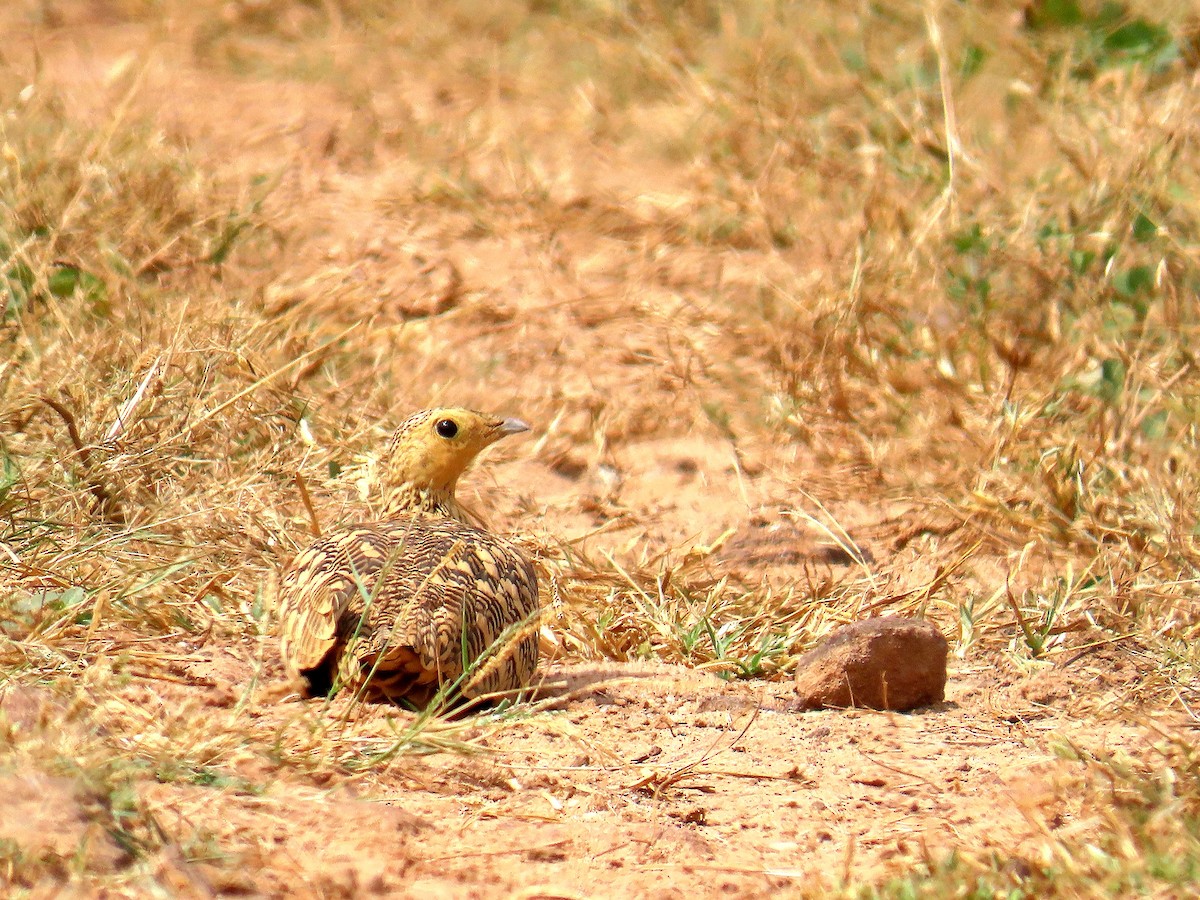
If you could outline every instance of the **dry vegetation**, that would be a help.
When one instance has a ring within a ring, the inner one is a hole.
[[[1090,726],[1091,744],[1047,730],[1035,743],[1065,760],[1047,779],[1076,799],[1079,828],[1056,831],[1031,814],[1019,857],[1001,837],[783,880],[789,891],[894,896],[1185,895],[1200,883],[1198,504],[1200,500],[1200,24],[1189,3],[924,3],[506,2],[15,0],[0,18],[0,484],[0,777],[10,786],[41,772],[79,806],[63,847],[0,840],[0,878],[41,897],[63,881],[124,894],[299,891],[311,874],[262,853],[263,835],[296,813],[268,811],[235,827],[217,809],[233,796],[268,805],[283,794],[333,817],[346,782],[392,790],[425,762],[558,732],[560,699],[459,720],[279,701],[270,603],[279,567],[312,535],[303,490],[326,528],[373,504],[374,455],[389,427],[412,409],[449,401],[535,422],[536,439],[499,448],[472,478],[467,498],[538,553],[547,612],[543,646],[560,662],[658,660],[785,689],[795,659],[839,623],[882,612],[931,617],[952,639],[955,673],[995,686],[1050,681],[1049,721]],[[1119,677],[1071,678],[1083,658]],[[697,770],[662,774],[653,796]],[[317,896],[356,889],[317,881]],[[761,891],[748,863],[740,890]]]

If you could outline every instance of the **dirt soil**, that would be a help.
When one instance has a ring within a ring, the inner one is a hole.
[[[900,873],[917,861],[935,862],[953,847],[970,859],[973,847],[1005,847],[1017,875],[1044,836],[1094,829],[1082,799],[1063,790],[1067,774],[1052,747],[1067,745],[1133,749],[1142,739],[1136,727],[1089,725],[1062,715],[1061,708],[1083,686],[1100,702],[1120,696],[1137,672],[1119,656],[1100,653],[1059,671],[1004,685],[992,669],[955,668],[945,703],[907,715],[860,710],[799,712],[788,684],[731,683],[675,665],[634,663],[553,665],[542,688],[543,705],[553,710],[474,742],[480,755],[439,754],[399,758],[386,768],[329,783],[249,758],[235,772],[242,788],[146,781],[137,800],[181,846],[211,845],[218,864],[165,858],[158,879],[188,895],[488,897],[756,896],[779,891],[820,895],[824,886]],[[88,826],[87,803],[69,779],[6,778],[0,836],[39,848],[85,847],[91,866],[120,867],[121,850]],[[178,718],[188,730],[214,727],[207,717],[239,703],[256,667],[233,650],[190,652],[175,681],[136,682],[120,698],[150,718]],[[412,714],[336,700],[326,707],[290,701],[256,713],[288,721],[344,720],[385,737],[389,720],[403,727]],[[17,689],[3,697],[5,716],[30,732],[62,716],[34,691]]]
[[[138,798],[178,843],[210,842],[216,861],[238,853],[238,865],[168,862],[160,876],[182,895],[487,897],[760,896],[898,874],[957,848],[968,860],[975,847],[1007,847],[1016,871],[1049,834],[1097,828],[1080,798],[1064,791],[1071,769],[1054,751],[1065,740],[1136,751],[1138,728],[1083,718],[1076,689],[1086,684],[1089,708],[1118,705],[1138,676],[1136,658],[1122,650],[1092,649],[1061,666],[1021,672],[1004,661],[952,658],[946,702],[909,714],[845,711],[797,712],[789,680],[730,682],[689,668],[647,663],[552,662],[545,672],[544,712],[480,739],[478,756],[445,753],[410,757],[332,783],[254,758],[240,774],[256,791],[147,780]],[[634,510],[648,546],[665,548],[739,531],[724,550],[745,565],[777,568],[786,582],[788,565],[848,566],[849,560],[806,528],[772,541],[769,533],[799,482],[824,486],[837,474],[807,469],[800,449],[732,445],[712,429],[662,434],[682,380],[663,368],[639,368],[641,348],[658,345],[683,308],[638,315],[664,298],[627,295],[619,285],[625,268],[656,263],[623,257],[594,226],[601,216],[637,216],[636,210],[566,209],[550,247],[525,232],[477,235],[451,211],[398,230],[388,187],[409,176],[402,158],[381,145],[370,162],[338,158],[339,136],[356,128],[356,110],[318,83],[232,76],[196,62],[188,42],[86,6],[37,39],[42,67],[82,109],[105,109],[107,82],[129,52],[153,46],[135,103],[232,180],[281,164],[285,178],[268,203],[291,223],[292,288],[280,283],[254,302],[283,309],[294,303],[321,303],[331,331],[364,317],[419,317],[457,305],[439,324],[438,342],[486,340],[505,350],[509,379],[498,384],[501,402],[528,384],[546,384],[544,397],[612,392],[628,397],[623,445],[507,446],[468,480],[463,493],[501,528],[516,528],[536,508],[538,529],[574,539]],[[152,716],[189,712],[198,731],[241,702],[249,680],[280,676],[271,644],[221,645],[189,650],[172,680],[132,680],[120,694]],[[0,838],[20,839],[24,829],[77,842],[87,800],[68,786],[50,786],[61,821],[28,810],[29,785],[0,792]],[[902,504],[877,505],[858,491],[835,511],[875,559],[905,552],[896,536],[914,526]],[[640,171],[635,160],[589,159],[581,146],[577,183],[563,187],[565,197],[617,182],[670,193],[670,173]],[[436,120],[439,106],[458,102],[457,88],[407,71],[398,90],[415,122]],[[298,718],[343,715],[404,723],[409,714],[388,709],[305,708],[293,699],[255,715]],[[4,701],[7,720],[47,728],[38,697],[10,692]],[[348,310],[333,290],[304,288],[338,267],[358,306]],[[734,280],[779,261],[745,253],[720,276]],[[660,279],[702,278],[677,259],[664,263]],[[574,302],[571,278],[587,277],[587,302]],[[98,863],[120,855],[96,836]],[[833,233],[810,252],[832,253]],[[485,406],[482,388],[464,401]],[[547,252],[568,262],[545,266]],[[629,535],[603,535],[615,547]]]

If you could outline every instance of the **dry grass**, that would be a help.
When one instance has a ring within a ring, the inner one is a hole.
[[[92,14],[148,26],[149,41],[89,86],[11,46],[0,69],[0,573],[0,693],[44,686],[67,727],[51,738],[5,727],[3,767],[86,773],[126,850],[143,863],[104,877],[133,889],[157,879],[170,843],[132,787],[140,781],[225,779],[255,790],[260,766],[333,779],[414,751],[467,750],[517,712],[466,721],[430,716],[402,724],[358,707],[301,711],[272,697],[271,589],[278,569],[310,534],[299,474],[324,524],[344,520],[369,492],[374,453],[390,420],[441,399],[520,413],[545,428],[535,454],[550,472],[620,472],[652,439],[693,433],[727,447],[739,480],[773,485],[800,526],[858,558],[851,566],[800,565],[784,580],[728,554],[727,521],[656,539],[654,515],[601,480],[579,492],[606,540],[573,542],[538,525],[545,507],[530,488],[503,510],[538,552],[547,594],[546,647],[569,658],[658,658],[740,677],[784,679],[796,657],[838,623],[883,610],[929,615],[953,637],[958,656],[1032,670],[1116,642],[1146,662],[1124,710],[1091,711],[1154,721],[1153,752],[1135,762],[1077,747],[1079,788],[1111,827],[1100,844],[1046,835],[1046,856],[1019,869],[987,847],[878,890],[889,897],[1014,886],[1035,896],[1178,891],[1200,879],[1200,777],[1193,743],[1200,701],[1199,508],[1200,130],[1196,21],[1187,3],[1133,4],[1115,17],[1066,2],[1003,8],[956,4],[595,3],[448,3],[404,12],[371,0],[222,4],[103,4]],[[144,685],[191,682],[196,655],[213,651],[246,677],[227,706],[163,704]],[[188,132],[189,83],[177,82],[179,110],[159,106],[174,46],[232,92]],[[28,2],[3,17],[50,40],[86,11]],[[839,523],[850,503],[892,510],[867,559]],[[277,83],[283,112],[240,106],[239,84]],[[7,877],[28,886],[50,869],[13,849]]]

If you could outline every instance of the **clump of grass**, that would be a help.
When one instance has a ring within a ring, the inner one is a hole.
[[[1107,751],[1092,752],[1067,741],[1060,748],[1063,757],[1078,764],[1069,784],[1062,787],[1084,797],[1082,816],[1098,821],[1096,836],[1083,841],[1068,828],[1061,837],[1036,808],[1027,812],[1045,838],[1038,856],[994,852],[955,852],[931,859],[925,871],[856,892],[854,896],[899,898],[930,895],[982,897],[1073,897],[1098,891],[1108,895],[1187,892],[1200,879],[1200,779],[1194,745],[1165,733],[1140,761]]]
[[[694,553],[677,562],[665,557],[623,563],[608,555],[597,559],[576,548],[560,545],[543,554],[543,578],[550,583],[553,601],[548,610],[548,624],[565,652],[586,658],[655,659],[690,665],[732,677],[776,676],[808,638],[808,625],[824,599],[790,590],[775,593],[767,586],[748,587],[733,582],[728,574],[720,576],[705,565],[704,554]]]

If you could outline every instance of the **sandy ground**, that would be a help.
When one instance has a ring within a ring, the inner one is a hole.
[[[1120,657],[1094,653],[1063,672],[1000,685],[990,667],[955,669],[945,703],[909,715],[847,710],[798,713],[787,684],[731,683],[682,667],[629,663],[554,665],[547,671],[542,714],[472,742],[479,755],[400,756],[389,765],[329,781],[254,757],[228,773],[229,786],[145,782],[137,799],[195,862],[166,859],[158,876],[185,893],[314,896],[398,895],[423,897],[756,896],[778,891],[814,893],[846,881],[884,878],[957,850],[969,860],[977,848],[1005,848],[1014,873],[1022,873],[1044,837],[1095,828],[1081,797],[1069,791],[1069,770],[1053,753],[1055,744],[1134,748],[1141,739],[1136,727],[1090,725],[1062,716],[1061,705],[1083,684],[1104,689],[1092,699],[1119,696],[1135,670]],[[205,728],[206,716],[238,705],[255,667],[225,648],[193,652],[175,680],[135,681],[121,698],[150,716],[179,717],[187,728]],[[87,831],[86,805],[69,784],[35,786],[38,798],[62,794],[51,809],[28,799],[27,779],[10,775],[7,805],[28,827],[6,825],[5,833],[48,846],[76,846]],[[349,709],[338,700],[325,709],[292,701],[252,714],[287,721],[346,717],[386,747],[389,721],[403,726],[413,715],[379,707]],[[30,729],[58,716],[34,690],[7,694],[4,712]],[[120,850],[92,832],[89,851],[100,868],[120,866]],[[211,846],[213,864],[195,846]]]

